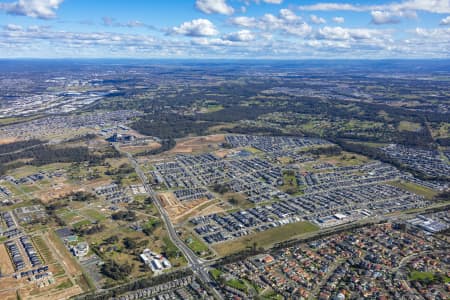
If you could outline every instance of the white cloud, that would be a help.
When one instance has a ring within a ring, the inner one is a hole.
[[[344,17],[334,17],[332,18],[333,22],[340,24],[344,23],[345,21]]]
[[[294,21],[300,19],[299,16],[295,15],[295,14],[292,10],[288,9],[281,9],[280,12],[280,17],[288,21]]]
[[[311,22],[315,24],[325,24],[326,22],[326,20],[324,18],[316,16],[317,15],[311,15],[310,18]]]
[[[168,35],[156,38],[145,34],[116,33],[106,32],[72,32],[52,30],[46,25],[31,32],[30,27],[15,31],[0,30],[0,52],[3,57],[35,57],[37,53],[44,55],[49,53],[53,57],[179,57],[240,58],[244,57],[259,58],[291,57],[296,58],[412,58],[430,57],[437,58],[449,57],[450,28],[442,28],[428,29],[420,28],[403,31],[401,36],[394,33],[400,30],[353,28],[349,28],[326,26],[322,28],[312,29],[308,34],[298,38],[287,37],[285,29],[258,31],[246,29],[216,37],[194,37],[190,39],[181,39]],[[302,21],[292,22],[301,28]],[[256,25],[261,26],[260,19],[256,19]],[[287,26],[283,23],[275,23],[280,26]]]
[[[376,10],[371,12],[372,19],[371,21],[372,23],[377,25],[388,24],[395,24],[400,23],[402,18],[409,18],[409,19],[418,17],[414,11],[386,11]]]
[[[47,27],[43,27],[36,25],[32,25],[28,27],[28,31],[32,32],[36,32],[49,28]]]
[[[333,27],[326,26],[318,30],[316,34],[316,38],[320,39],[331,40],[350,40],[354,41],[361,40],[368,40],[379,37],[387,37],[388,34],[384,31],[374,29],[358,28],[344,28],[339,26]]]
[[[303,5],[298,7],[299,10],[310,11],[364,11],[368,10],[366,6],[356,6],[351,4],[331,3],[318,3],[320,4],[307,5]]]
[[[234,9],[226,3],[226,0],[197,0],[196,3],[196,8],[201,11],[207,14],[211,14],[215,13],[227,15],[230,15],[234,13]]]
[[[65,0],[18,0],[17,2],[5,3],[0,3],[0,10],[2,10],[9,14],[20,15],[27,16],[35,18],[48,19],[54,18],[56,15],[55,11],[59,8],[59,5]]]
[[[102,22],[104,26],[113,27],[122,27],[135,28],[144,27],[150,29],[156,30],[157,28],[152,25],[146,24],[138,20],[134,20],[126,22],[127,23],[117,22],[115,18],[109,17],[108,18],[107,16],[102,18]]]
[[[177,27],[173,27],[172,30],[173,33],[189,36],[213,36],[218,34],[218,31],[212,22],[207,19],[197,19],[184,23]]]
[[[230,46],[234,43],[231,41],[218,38],[209,39],[207,38],[195,38],[190,42],[194,45],[207,46]]]
[[[263,0],[263,2],[273,4],[280,4],[284,1],[282,0]]]
[[[434,13],[450,13],[450,0],[404,0],[401,2],[397,2],[388,4],[378,5],[355,5],[347,3],[322,3],[310,5],[302,5],[297,8],[301,10],[312,11],[354,11],[358,12],[379,10],[394,11],[424,11]]]
[[[251,17],[248,17],[243,16],[239,17],[236,17],[231,19],[230,22],[235,25],[243,27],[255,27],[257,23],[257,21],[255,18]]]
[[[422,38],[436,40],[440,40],[438,41],[443,42],[448,43],[450,38],[450,28],[441,28],[427,29],[418,27],[412,32],[414,33],[418,36]]]
[[[228,34],[224,36],[224,39],[227,40],[237,42],[245,42],[254,40],[255,38],[254,34],[251,31],[247,30],[240,30],[240,31]]]
[[[125,24],[126,27],[134,28],[137,27],[142,27],[146,26],[143,22],[136,20],[132,20],[134,21],[130,21]]]
[[[8,24],[4,26],[4,29],[8,31],[20,31],[22,30],[22,26],[14,24]]]
[[[278,16],[271,14],[266,14],[259,18],[247,17],[237,17],[230,20],[231,23],[238,26],[250,28],[256,28],[267,33],[268,32],[272,33],[272,31],[279,31],[286,34],[300,36],[305,36],[309,34],[312,30],[311,26],[305,22],[301,20],[301,18],[288,9],[281,9]]]
[[[439,24],[442,25],[450,25],[450,16],[446,16],[448,17],[442,19]]]

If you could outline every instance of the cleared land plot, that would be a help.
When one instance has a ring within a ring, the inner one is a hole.
[[[12,264],[11,260],[7,251],[4,245],[5,244],[0,244],[0,269],[2,274],[11,274],[14,272],[14,268]]]
[[[327,162],[335,165],[339,167],[344,166],[351,166],[360,165],[368,162],[371,160],[364,156],[352,153],[347,152],[343,152],[341,155],[335,156],[321,156],[320,162]]]
[[[218,244],[212,246],[220,256],[228,255],[245,249],[253,246],[255,242],[257,247],[265,247],[293,238],[293,237],[320,230],[317,226],[308,222],[298,222],[296,223],[288,224],[283,226],[274,228],[261,232],[256,233],[237,239],[231,241]]]
[[[44,260],[46,264],[50,264],[56,262],[56,261],[52,254],[50,250],[41,236],[35,236],[33,237],[32,238],[33,242],[37,250],[41,256]]]
[[[5,300],[15,300],[20,299],[17,296],[15,291],[13,290],[8,290],[0,292],[0,299]]]
[[[82,273],[80,267],[73,257],[68,251],[67,249],[59,238],[54,231],[50,231],[44,236],[44,240],[46,240],[49,247],[53,249],[53,252],[64,265],[67,271],[72,275],[78,275]]]
[[[181,222],[194,215],[196,215],[202,210],[216,203],[215,201],[211,201],[203,198],[201,199],[189,201],[179,201],[172,192],[165,192],[158,195],[163,205],[169,216],[173,222],[177,223]]]
[[[172,153],[190,153],[202,151],[210,151],[212,146],[225,142],[225,135],[221,134],[217,134],[219,135],[214,135],[190,138],[178,140],[176,147],[168,152]]]
[[[36,193],[36,195],[42,202],[47,203],[54,199],[58,198],[63,197],[72,193],[75,192],[82,190],[79,185],[73,185],[62,182],[57,182],[51,186],[47,187]]]

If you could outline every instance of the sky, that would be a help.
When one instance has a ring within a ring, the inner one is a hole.
[[[397,58],[405,59],[424,58],[450,58],[450,0],[340,0],[322,1],[300,0],[8,0],[0,0],[0,58],[182,58],[273,59],[374,59]]]

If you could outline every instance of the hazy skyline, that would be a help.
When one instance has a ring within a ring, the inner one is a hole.
[[[340,1],[274,0],[206,0],[138,1],[100,0],[96,1],[78,0],[16,0],[0,2],[0,58],[31,57],[36,58],[241,58],[303,59],[308,58],[448,58],[450,51],[450,0]]]

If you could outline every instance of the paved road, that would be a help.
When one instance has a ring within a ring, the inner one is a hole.
[[[157,208],[163,220],[165,226],[169,234],[170,239],[180,250],[184,255],[188,261],[189,265],[193,271],[197,276],[205,285],[209,286],[214,295],[218,299],[223,299],[222,295],[218,292],[212,284],[212,281],[209,275],[208,270],[206,265],[203,265],[203,260],[197,257],[193,251],[180,239],[169,217],[163,207],[159,199],[154,191],[148,183],[148,180],[135,158],[129,153],[124,152],[133,166],[143,185],[148,195],[152,198],[153,202]],[[120,149],[116,146],[117,150],[123,153]]]

